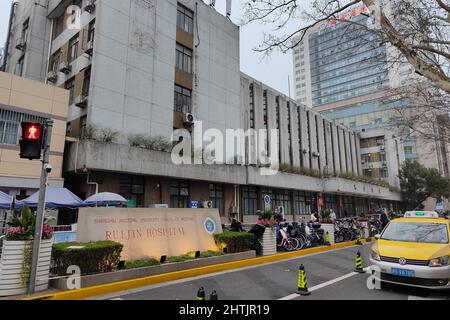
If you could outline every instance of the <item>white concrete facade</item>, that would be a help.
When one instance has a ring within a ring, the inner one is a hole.
[[[273,89],[272,89],[242,73],[241,83],[242,91],[242,115],[244,130],[261,128],[274,129],[279,128],[280,142],[280,164],[313,169],[318,172],[332,174],[347,173],[358,175],[360,171],[360,164],[356,147],[359,139],[359,135],[344,127],[336,124],[313,110],[307,108]],[[250,122],[251,114],[255,115],[254,122]],[[264,120],[267,116],[267,127]],[[278,118],[276,110],[280,110]],[[255,103],[249,103],[250,99]],[[336,138],[339,131],[339,139]]]
[[[120,132],[120,142],[126,142],[129,135],[140,134],[170,138],[173,131],[173,116],[177,19],[177,0],[97,0],[95,11],[91,14],[83,10],[81,17],[81,29],[66,29],[52,41],[50,53],[48,49],[52,20],[66,8],[70,1],[62,0],[49,0],[47,9],[32,5],[27,1],[20,1],[15,20],[12,43],[16,41],[22,24],[30,15],[30,41],[25,54],[24,77],[45,81],[48,57],[59,49],[79,32],[83,35],[79,45],[84,45],[84,31],[92,20],[96,19],[94,50],[91,58],[87,55],[81,56],[71,63],[72,69],[69,75],[59,74],[55,85],[59,86],[88,66],[92,67],[88,107],[84,109],[71,105],[68,121],[87,115],[87,123],[102,128],[109,128]],[[203,129],[216,128],[222,130],[240,128],[240,117],[239,28],[229,20],[201,1],[187,0],[181,4],[194,11],[196,20],[193,32],[195,45],[193,61],[194,86],[192,96],[192,111],[198,121],[203,121]],[[13,68],[22,53],[12,48],[8,72],[13,72]]]

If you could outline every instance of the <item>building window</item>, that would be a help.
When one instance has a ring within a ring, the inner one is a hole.
[[[189,204],[190,196],[189,184],[186,182],[175,182],[171,184],[170,189],[170,207],[173,208],[188,208]]]
[[[225,216],[224,207],[224,185],[210,184],[210,199],[213,203],[213,207],[218,209],[221,216]]]
[[[57,73],[59,71],[58,69],[60,61],[61,53],[59,50],[52,55],[50,65],[50,70],[48,71],[52,71]]]
[[[255,111],[254,92],[254,88],[252,84],[250,87],[249,93],[250,91],[250,110],[249,112],[250,128],[254,129],[255,127]]]
[[[12,111],[4,109],[0,109],[0,144],[11,145],[17,145],[19,137],[20,126],[21,122],[32,122],[43,123],[47,120],[44,118],[35,116]]]
[[[91,68],[88,68],[84,73],[84,77],[82,91],[82,96],[86,97],[89,96],[90,85],[91,73]]]
[[[177,16],[177,27],[189,33],[193,33],[193,19],[194,15],[193,11],[190,10],[183,6],[179,4],[178,3]]]
[[[363,173],[364,173],[364,176],[371,177],[373,176],[373,170],[371,169],[365,169]]]
[[[365,163],[369,163],[371,160],[371,154],[363,154],[362,157],[362,161]]]
[[[83,139],[85,136],[87,124],[87,116],[84,116],[80,118],[80,135]]]
[[[278,209],[278,207],[283,207],[286,214],[291,214],[292,209],[291,200],[291,195],[289,191],[285,190],[275,190],[273,193],[273,203],[274,209]]]
[[[296,209],[296,214],[299,215],[309,215],[317,212],[317,195],[313,193],[299,191],[295,193]]]
[[[192,108],[192,91],[190,90],[177,85],[175,85],[174,104],[174,108],[175,112],[190,113]]]
[[[54,39],[60,35],[63,32],[64,28],[65,19],[65,15],[63,12],[63,14],[55,19],[54,26]]]
[[[74,96],[75,80],[75,76],[67,81],[66,82],[64,88],[67,90],[69,90],[69,105],[73,104],[74,100]]]
[[[29,30],[29,23],[30,19],[29,18],[23,23],[22,30],[22,34],[21,36],[24,43],[27,43]]]
[[[143,207],[144,203],[144,191],[145,181],[144,177],[136,176],[131,176],[120,180],[119,194],[123,196],[125,199],[130,200],[135,202],[137,207]]]
[[[243,211],[244,215],[256,215],[256,214],[258,210],[258,199],[257,192],[256,188],[246,187],[245,187],[241,190],[243,190]]]
[[[78,55],[79,33],[76,36],[71,39],[70,39],[69,43],[68,60],[69,63],[73,62],[76,59]]]
[[[23,76],[24,66],[25,55],[23,55],[18,61],[16,65],[14,74],[20,77],[22,77]]]
[[[176,68],[190,74],[192,73],[192,50],[181,45],[177,43],[176,48]]]
[[[404,149],[405,154],[412,154],[414,153],[413,148],[412,146],[405,146]]]
[[[95,33],[95,19],[89,23],[87,39],[88,42],[92,42],[94,41]]]

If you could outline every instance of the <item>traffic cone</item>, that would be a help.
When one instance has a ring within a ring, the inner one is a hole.
[[[363,261],[361,253],[358,250],[356,258],[356,269],[354,271],[358,273],[366,273],[366,272],[363,267]]]
[[[196,298],[197,301],[204,301],[205,299],[205,292],[203,287],[201,287],[198,291]]]
[[[330,246],[331,246],[331,238],[329,232],[326,232],[325,239],[325,245]]]
[[[298,276],[298,288],[296,292],[296,293],[303,296],[308,296],[312,293],[308,290],[307,285],[307,278],[305,269],[303,265],[301,265],[299,269]]]
[[[362,243],[360,234],[358,234],[356,238],[356,245],[363,245],[363,243]]]
[[[218,297],[218,295],[216,291],[213,291],[210,296],[210,299],[211,301],[215,301],[219,300]]]

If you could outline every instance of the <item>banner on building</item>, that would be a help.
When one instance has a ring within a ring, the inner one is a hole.
[[[124,245],[121,259],[127,261],[153,257],[158,259],[162,256],[177,256],[196,251],[218,250],[212,235],[223,232],[219,213],[217,209],[138,209],[116,208],[81,208],[79,212],[78,231],[77,241],[82,242],[109,240],[119,242]]]

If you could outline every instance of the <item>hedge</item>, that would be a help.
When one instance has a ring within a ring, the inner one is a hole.
[[[218,246],[228,253],[235,253],[244,252],[250,250],[251,246],[254,241],[254,235],[250,233],[240,232],[223,232],[225,233],[215,235],[214,237],[216,242]]]
[[[67,275],[67,270],[69,266],[79,266],[81,270],[81,275],[117,271],[119,266],[121,253],[123,248],[122,244],[110,241],[97,241],[99,242],[79,243],[67,243],[57,244],[53,246],[52,255],[52,263],[51,272],[56,275],[61,276]],[[83,247],[79,249],[69,247]]]
[[[144,259],[142,260],[129,261],[125,262],[124,270],[125,269],[133,269],[147,267],[160,265],[160,261],[159,261],[155,259]]]

